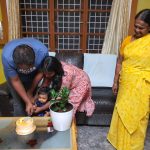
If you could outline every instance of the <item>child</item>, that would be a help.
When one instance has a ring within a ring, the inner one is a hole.
[[[38,91],[38,97],[36,101],[35,102],[35,106],[34,107],[35,111],[39,108],[37,107],[41,107],[45,105],[49,99],[49,90],[51,90],[47,87],[41,87]],[[41,111],[35,114],[37,116],[50,116],[49,109],[43,111]]]

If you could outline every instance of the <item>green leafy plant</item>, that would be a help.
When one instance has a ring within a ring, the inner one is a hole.
[[[66,107],[68,103],[69,95],[70,92],[68,88],[67,87],[63,87],[62,90],[61,88],[59,92],[58,90],[58,92],[53,89],[50,90],[50,95],[51,99],[50,101],[51,109],[56,112],[65,112],[67,111],[67,107]]]

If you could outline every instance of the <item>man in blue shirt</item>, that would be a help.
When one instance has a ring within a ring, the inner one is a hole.
[[[27,114],[28,115],[32,115],[32,114],[34,110],[31,97],[33,96],[33,92],[35,92],[31,89],[35,89],[35,85],[37,85],[37,78],[41,78],[42,74],[41,70],[42,64],[43,61],[46,56],[48,56],[48,50],[46,46],[44,44],[37,40],[33,38],[24,38],[20,39],[16,39],[9,42],[4,46],[2,54],[2,61],[5,75],[6,79],[7,79],[11,94],[12,94],[14,102],[13,104],[14,108],[14,116],[22,116]]]

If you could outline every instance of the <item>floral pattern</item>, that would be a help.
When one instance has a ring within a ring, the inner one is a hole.
[[[73,104],[74,108],[74,114],[77,111],[83,112],[85,111],[87,116],[91,116],[93,113],[95,106],[95,105],[92,99],[91,98],[91,83],[89,78],[87,74],[82,70],[78,68],[77,67],[70,64],[64,63],[66,62],[61,62],[65,73],[64,74],[62,81],[62,87],[68,87],[70,89],[70,93],[69,98],[71,103]]]

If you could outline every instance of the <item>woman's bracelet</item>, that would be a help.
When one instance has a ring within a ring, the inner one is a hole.
[[[118,84],[118,81],[114,81],[113,85],[114,84]]]

